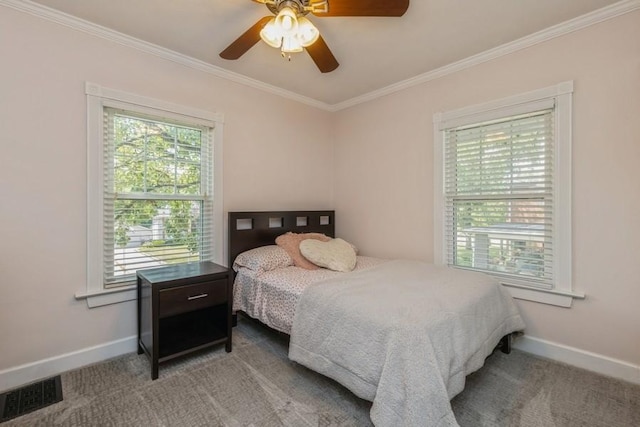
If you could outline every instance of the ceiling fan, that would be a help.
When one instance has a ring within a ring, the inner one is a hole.
[[[290,54],[296,52],[307,51],[321,72],[326,73],[335,70],[339,64],[317,29],[305,16],[310,13],[317,17],[350,17],[354,16],[367,17],[399,17],[405,13],[409,4],[409,0],[251,0],[255,2],[265,4],[274,16],[263,17],[221,52],[220,56],[225,59],[232,60],[238,59],[261,39],[270,46],[280,49],[283,57],[290,59]]]

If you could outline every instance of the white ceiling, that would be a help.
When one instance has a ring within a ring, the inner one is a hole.
[[[340,64],[334,72],[321,74],[305,52],[292,55],[290,63],[282,58],[278,50],[259,42],[238,60],[228,61],[217,56],[220,52],[260,18],[271,14],[264,5],[248,0],[33,0],[38,3],[99,25],[205,62],[212,65],[329,105],[336,105],[388,86],[426,73],[562,23],[617,2],[617,0],[411,0],[407,14],[399,18],[346,17],[340,18],[308,16],[318,28]]]

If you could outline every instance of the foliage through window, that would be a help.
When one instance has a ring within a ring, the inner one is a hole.
[[[222,131],[224,118],[221,114],[104,87],[87,81],[85,88],[87,99],[87,289],[76,293],[76,299],[86,299],[89,307],[97,307],[136,299],[136,270],[187,262],[210,261],[224,263],[222,203]]]
[[[136,270],[184,262],[211,260],[211,222],[213,206],[212,183],[212,130],[205,126],[197,126],[106,107],[104,113],[104,262],[104,287],[120,286],[134,282]]]

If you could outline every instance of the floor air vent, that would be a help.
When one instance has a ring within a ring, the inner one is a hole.
[[[52,378],[28,385],[18,389],[0,394],[0,423],[61,401],[63,398],[62,394],[61,379],[60,375]]]

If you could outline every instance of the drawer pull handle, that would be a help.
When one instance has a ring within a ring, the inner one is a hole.
[[[209,295],[206,293],[202,293],[204,294],[194,295],[196,296],[191,296],[187,298],[189,301],[198,299],[207,297]]]

